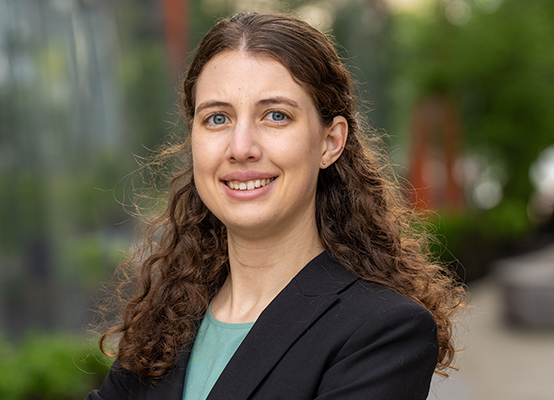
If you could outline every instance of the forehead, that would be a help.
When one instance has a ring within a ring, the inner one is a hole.
[[[279,92],[285,92],[311,102],[311,96],[297,81],[283,64],[271,57],[262,55],[254,55],[249,53],[236,51],[225,51],[213,57],[205,66],[199,76],[196,87],[195,100],[195,107],[208,96],[215,96],[224,95],[228,96],[247,95],[251,96],[275,94]]]

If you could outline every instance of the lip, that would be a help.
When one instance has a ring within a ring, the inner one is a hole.
[[[234,200],[244,201],[248,200],[252,200],[260,198],[266,195],[273,188],[274,184],[278,179],[277,178],[272,181],[266,185],[262,187],[249,190],[234,190],[227,186],[226,182],[223,180],[220,182],[224,192],[228,197]],[[240,179],[239,178],[229,179],[227,180],[247,180],[256,179],[260,177],[258,174],[255,178],[245,179],[244,177]],[[273,175],[269,175],[269,177],[273,177]]]
[[[265,179],[274,178],[277,176],[270,173],[251,170],[243,171],[237,170],[224,175],[221,179],[223,181],[246,181],[260,179]]]

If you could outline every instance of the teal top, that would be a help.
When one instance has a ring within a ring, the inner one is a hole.
[[[225,323],[217,320],[213,317],[210,306],[201,324],[191,352],[186,371],[184,385],[183,400],[205,400],[222,372],[237,349],[250,330],[254,323]]]

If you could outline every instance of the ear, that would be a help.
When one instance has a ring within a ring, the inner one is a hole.
[[[320,169],[325,169],[335,162],[341,155],[345,146],[348,134],[348,124],[345,118],[341,116],[335,116],[330,126],[325,128],[325,135],[323,144],[323,148],[320,165]]]

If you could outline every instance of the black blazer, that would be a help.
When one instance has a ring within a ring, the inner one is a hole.
[[[358,279],[324,252],[307,264],[261,314],[212,389],[207,400],[244,400],[249,399],[282,400],[352,400],[356,399],[393,400],[424,400],[427,396],[431,379],[438,357],[438,345],[435,321],[427,310],[387,287]],[[91,392],[86,400],[162,399],[167,400],[181,400],[185,372],[190,352],[184,350],[175,369],[154,385],[143,384],[136,376],[121,368],[116,361],[100,390]]]

